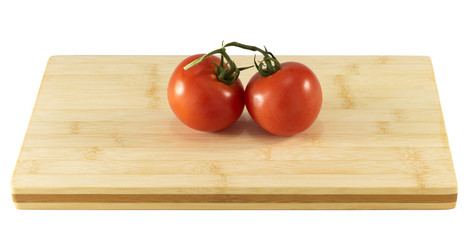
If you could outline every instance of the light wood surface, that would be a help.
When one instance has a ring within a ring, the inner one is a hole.
[[[280,61],[299,61],[310,67],[318,77],[323,89],[323,108],[317,120],[307,131],[292,137],[277,137],[265,132],[252,121],[246,110],[238,121],[226,130],[216,133],[199,132],[182,125],[170,110],[166,96],[166,88],[171,72],[185,56],[53,56],[49,60],[12,180],[12,194],[17,208],[30,209],[446,209],[456,207],[457,185],[430,57],[420,56],[278,56]],[[240,67],[251,64],[251,56],[233,56]],[[240,75],[245,87],[254,70],[249,69]]]

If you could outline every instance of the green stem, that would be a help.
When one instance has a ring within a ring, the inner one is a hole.
[[[268,53],[265,51],[255,46],[248,45],[236,42],[231,42],[225,45],[224,46],[224,47],[233,46],[248,50],[253,51],[257,51],[264,55],[266,57],[268,57]]]
[[[199,58],[193,61],[185,66],[184,65],[184,70],[187,70],[195,65],[196,65],[201,62],[207,57],[218,53],[222,53],[223,50],[225,53],[225,49],[221,48],[219,49],[217,49],[207,54],[206,54]]]
[[[235,73],[234,78],[237,79],[239,74],[239,70],[235,63],[234,62],[230,57],[224,50],[223,55],[227,62],[230,67],[228,71],[226,72],[226,76],[230,76]],[[227,67],[227,64],[226,65]]]
[[[233,46],[252,51],[256,51],[260,52],[263,56],[263,59],[258,65],[254,59],[255,65],[259,73],[263,76],[268,76],[276,72],[280,69],[280,62],[276,59],[274,55],[265,48],[264,50],[255,46],[248,45],[236,42],[231,42],[225,45],[224,46],[224,47]],[[264,62],[266,65],[266,69],[263,68]]]
[[[219,64],[214,63],[216,66],[216,73],[219,81],[223,82],[229,85],[235,83],[238,78],[240,71],[247,69],[245,68],[238,68],[235,63],[230,57],[227,53],[224,46],[219,49],[217,49],[207,54],[206,54],[183,67],[187,70],[192,67],[206,59],[209,56],[216,54],[221,54],[221,60]],[[228,62],[225,65],[223,59],[224,59]]]
[[[230,85],[236,82],[241,71],[249,68],[253,66],[238,68],[235,63],[230,57],[227,53],[225,48],[232,46],[237,47],[248,50],[260,52],[263,56],[263,59],[258,63],[256,62],[256,58],[254,58],[254,65],[257,69],[260,75],[265,77],[273,74],[280,69],[280,63],[273,54],[265,49],[267,48],[262,49],[255,46],[248,45],[236,42],[231,42],[224,45],[220,48],[210,52],[195,60],[183,67],[187,70],[192,67],[206,59],[209,56],[216,54],[221,54],[221,60],[219,64],[214,63],[216,66],[216,73],[219,80],[220,81]],[[227,62],[225,65],[223,60],[224,58]]]

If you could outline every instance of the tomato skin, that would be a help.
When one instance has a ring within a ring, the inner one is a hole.
[[[285,62],[280,65],[280,69],[276,72],[269,76],[264,77],[257,73],[250,79],[245,91],[245,104],[250,115],[257,124],[267,131],[273,134],[283,136],[291,136],[303,131],[310,127],[317,117],[320,111],[322,103],[322,92],[320,84],[315,74],[306,66],[297,62]]]
[[[215,66],[211,61],[219,65],[220,59],[215,56],[209,56],[201,62],[187,70],[182,68],[204,54],[197,54],[189,57],[183,60],[175,69],[169,81],[167,92],[169,104],[172,110],[179,120],[189,127],[201,131],[218,131],[231,125],[239,118],[243,111],[244,107],[244,87],[239,79],[230,86],[218,80],[215,71]]]

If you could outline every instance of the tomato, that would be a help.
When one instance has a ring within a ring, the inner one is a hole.
[[[253,120],[264,129],[273,134],[283,136],[290,136],[303,131],[310,127],[317,117],[320,111],[322,103],[322,93],[319,81],[313,72],[306,66],[300,63],[294,62],[286,62],[281,64],[279,70],[271,75],[264,77],[257,73],[250,79],[245,91],[245,103],[248,111]]]
[[[235,122],[243,112],[244,106],[244,89],[241,82],[238,78],[233,84],[229,85],[218,80],[216,73],[216,67],[213,62],[219,65],[220,58],[213,56],[209,56],[199,63],[185,71],[183,67],[204,55],[200,54],[191,56],[182,61],[175,69],[169,81],[167,92],[169,104],[172,110],[179,120],[189,127],[202,131],[217,131],[226,128]]]

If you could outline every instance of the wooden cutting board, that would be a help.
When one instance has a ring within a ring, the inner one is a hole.
[[[12,195],[17,208],[24,209],[447,209],[455,207],[457,195],[457,185],[430,57],[419,56],[278,56],[281,61],[298,61],[310,66],[321,81],[324,97],[323,108],[316,122],[307,131],[292,137],[280,137],[269,134],[255,124],[246,111],[236,123],[224,131],[213,133],[198,132],[182,125],[170,110],[166,95],[166,86],[172,71],[185,56],[53,56],[49,60],[12,180]],[[251,65],[252,56],[233,56],[240,66]],[[253,73],[252,69],[241,74],[244,86]]]

